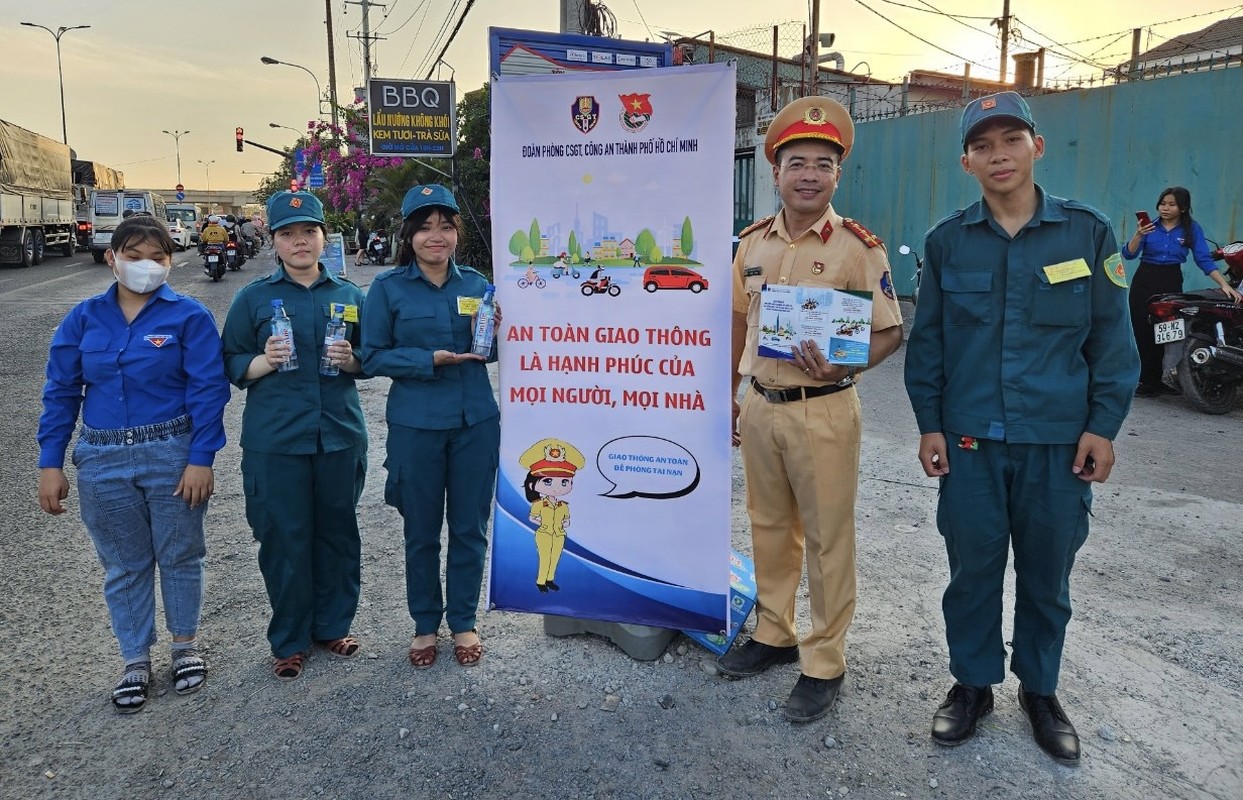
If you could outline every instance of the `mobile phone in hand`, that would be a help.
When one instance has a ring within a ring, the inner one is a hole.
[[[1152,222],[1147,211],[1141,211],[1135,211],[1135,216],[1138,222],[1141,227],[1150,225]]]

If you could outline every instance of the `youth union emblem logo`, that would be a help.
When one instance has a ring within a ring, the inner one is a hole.
[[[628,94],[619,96],[622,106],[620,120],[624,129],[632,133],[640,131],[645,128],[651,119],[653,112],[649,94]]]
[[[584,134],[590,133],[598,123],[600,115],[600,107],[594,96],[578,96],[571,107],[571,114],[574,126]]]

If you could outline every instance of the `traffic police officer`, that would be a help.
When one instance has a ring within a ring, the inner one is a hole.
[[[408,609],[417,631],[408,653],[412,666],[425,669],[435,664],[438,629],[443,618],[453,634],[455,659],[463,666],[478,664],[483,648],[475,628],[487,543],[486,530],[494,494],[499,454],[499,411],[484,361],[496,360],[496,347],[488,359],[472,353],[473,316],[489,282],[481,273],[453,259],[463,226],[455,198],[443,185],[414,186],[403,199],[397,267],[376,277],[370,287],[363,336],[367,372],[393,378],[385,413],[388,424],[385,500],[403,515]],[[441,527],[448,513],[448,546],[444,593],[440,581]]]
[[[319,264],[326,233],[322,204],[312,193],[280,191],[268,200],[267,211],[278,263],[276,271],[245,286],[234,298],[223,329],[226,372],[233,383],[247,392],[241,440],[247,518],[260,545],[259,562],[273,611],[267,635],[274,655],[273,675],[282,680],[298,678],[313,640],[335,655],[350,657],[361,647],[349,633],[359,600],[361,547],[355,507],[365,484],[367,439],[356,382],[362,376],[359,325],[365,295],[359,287]],[[271,332],[272,299],[280,299],[292,322],[294,345],[301,362],[296,370],[280,372],[277,368],[289,355],[288,346]],[[325,332],[333,304],[345,305],[346,337],[326,351],[340,373],[331,377],[321,375],[317,367],[324,350]]]
[[[1009,547],[1015,552],[1016,594],[1010,668],[1020,679],[1019,698],[1039,746],[1059,761],[1077,763],[1079,738],[1055,696],[1066,626],[1070,617],[1069,577],[1075,554],[1087,536],[1092,483],[1106,480],[1114,462],[1112,443],[1127,413],[1138,374],[1138,360],[1128,317],[1125,274],[1109,219],[1085,204],[1048,195],[1033,179],[1034,164],[1045,150],[1026,101],[1016,93],[1006,92],[971,101],[961,117],[962,167],[979,181],[984,198],[940,221],[927,235],[925,268],[905,365],[907,389],[921,434],[919,458],[927,475],[942,477],[937,521],[949,554],[950,578],[943,600],[951,672],[957,681],[933,719],[932,738],[941,745],[959,745],[973,735],[978,719],[993,709],[992,685],[1004,680],[1002,593]]]
[[[743,230],[733,269],[733,317],[732,348],[734,397],[743,377],[749,381],[738,415],[736,440],[741,442],[757,582],[758,623],[752,640],[721,657],[720,670],[733,678],[756,675],[773,665],[801,660],[801,674],[786,704],[785,717],[802,723],[825,715],[835,700],[845,671],[844,642],[855,607],[855,505],[861,433],[861,408],[853,383],[859,368],[831,364],[813,341],[799,343],[790,361],[757,355],[757,328],[761,288],[766,284],[813,286],[871,292],[873,303],[868,367],[878,364],[901,345],[903,328],[881,240],[858,223],[838,215],[830,203],[854,139],[853,123],[842,105],[823,97],[807,97],[791,103],[773,119],[764,145],[782,201],[782,212]],[[812,629],[800,646],[794,622],[794,606],[806,550]]]

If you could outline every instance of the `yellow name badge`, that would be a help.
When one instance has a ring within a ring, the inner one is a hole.
[[[475,314],[478,310],[481,304],[482,298],[478,297],[471,297],[459,296],[457,300],[458,314],[468,316]]]
[[[1043,269],[1050,284],[1055,284],[1083,277],[1090,277],[1091,269],[1083,258],[1076,259],[1046,266]]]
[[[346,304],[344,310],[344,314],[343,318],[346,323],[357,323],[359,320],[359,310],[357,305],[350,304]]]

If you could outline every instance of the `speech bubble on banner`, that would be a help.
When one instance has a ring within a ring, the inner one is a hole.
[[[691,493],[700,482],[700,469],[694,455],[678,443],[660,437],[644,436],[628,436],[614,439],[602,446],[597,454],[597,470],[614,487],[600,496],[618,499],[641,497],[653,499],[672,499]]]

